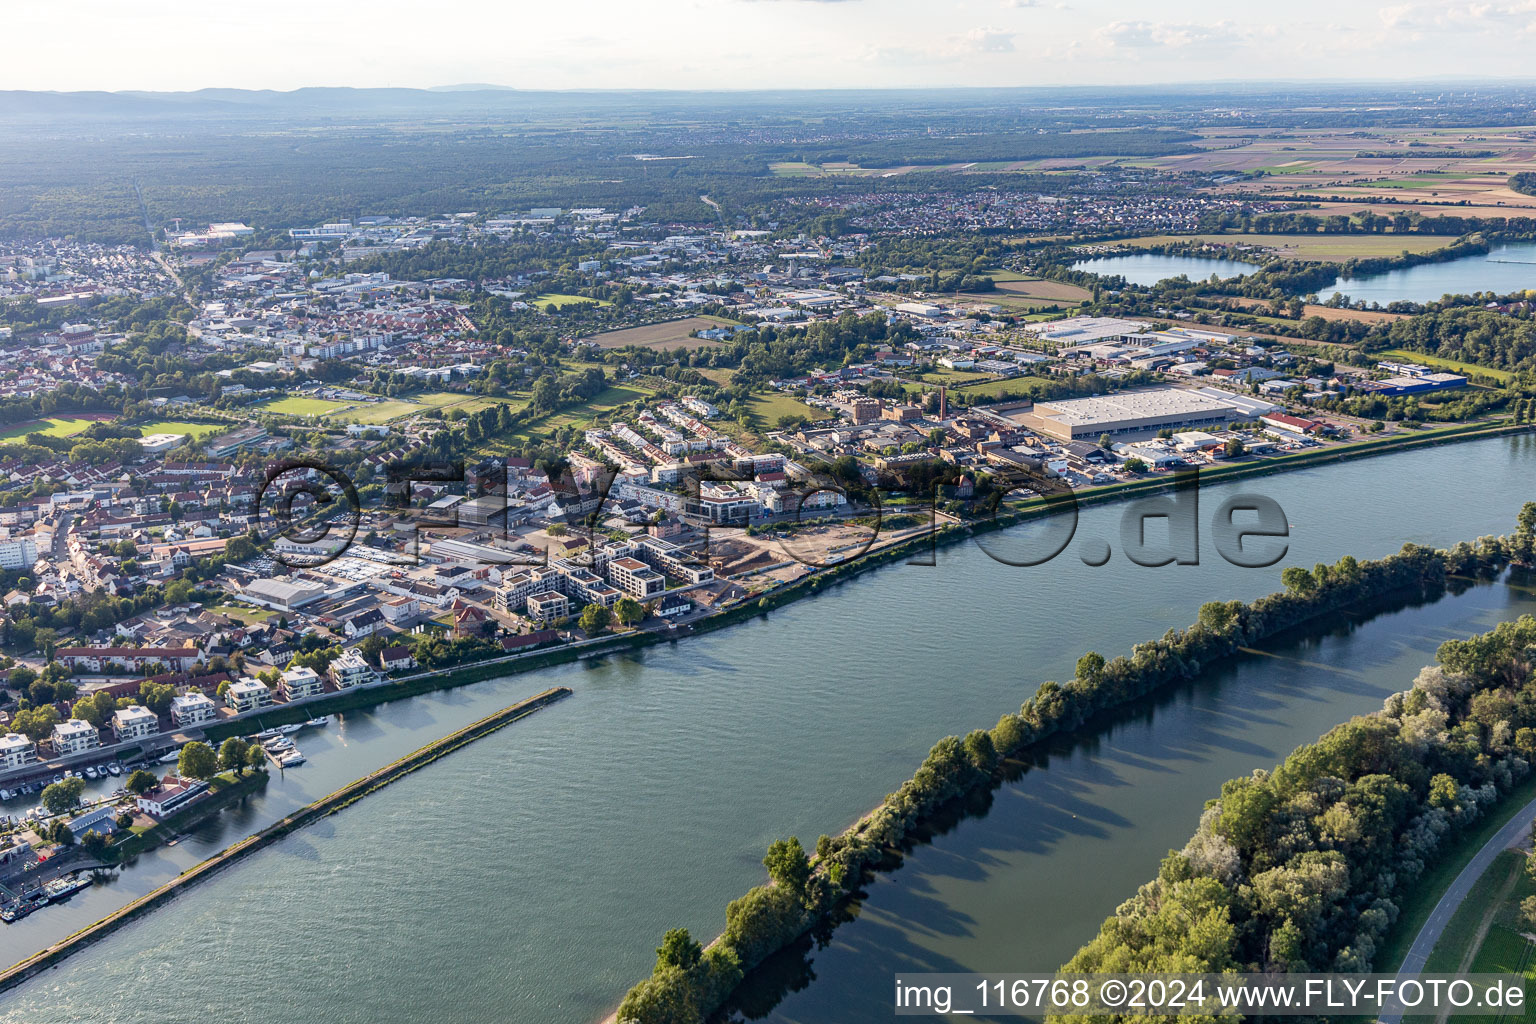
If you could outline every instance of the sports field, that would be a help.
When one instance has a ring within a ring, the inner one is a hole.
[[[186,434],[195,440],[231,429],[231,424],[198,423],[183,421],[158,421],[137,425],[144,435],[159,434]]]
[[[82,432],[98,421],[111,421],[112,416],[100,415],[80,417],[51,417],[14,424],[0,428],[0,440],[23,437],[31,433],[39,433],[52,437],[62,438],[71,437]]]
[[[287,415],[308,417],[326,415],[338,409],[345,407],[347,403],[324,399],[290,396],[260,404],[258,408],[271,412]]]

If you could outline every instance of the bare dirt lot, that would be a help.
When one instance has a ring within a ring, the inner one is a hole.
[[[719,345],[720,342],[690,336],[693,331],[707,330],[721,326],[725,321],[704,317],[691,317],[684,319],[612,331],[586,337],[581,340],[596,343],[601,349],[619,348],[633,345],[653,349],[668,350]]]

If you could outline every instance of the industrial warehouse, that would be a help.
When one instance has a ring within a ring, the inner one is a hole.
[[[1031,411],[1017,418],[1023,426],[1058,440],[1095,439],[1106,434],[1118,439],[1154,434],[1162,430],[1189,430],[1221,425],[1236,419],[1255,417],[1278,407],[1258,399],[1207,389],[1192,390],[1173,387],[1160,387],[1105,396],[1038,402]]]

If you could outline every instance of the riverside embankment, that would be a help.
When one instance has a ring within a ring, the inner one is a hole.
[[[10,989],[174,899],[190,887],[207,880],[230,865],[281,840],[285,836],[343,808],[458,749],[571,694],[570,689],[558,686],[487,716],[309,804],[200,863],[170,881],[110,915],[56,943],[0,973],[0,992]]]

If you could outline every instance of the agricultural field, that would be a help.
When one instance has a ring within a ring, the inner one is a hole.
[[[574,295],[559,293],[546,293],[529,300],[530,304],[540,308],[545,312],[550,312],[562,306],[582,304],[594,304],[601,307],[610,306],[611,302],[578,295]]]
[[[1195,242],[1242,247],[1255,247],[1285,258],[1334,262],[1357,258],[1396,256],[1405,251],[1418,254],[1445,247],[1452,240],[1444,237],[1409,235],[1365,235],[1205,233],[1207,234],[1145,236],[1126,240],[1126,244],[1152,246]]]
[[[585,337],[580,340],[596,344],[599,348],[612,349],[633,346],[659,350],[670,350],[694,347],[707,347],[722,344],[712,340],[690,337],[691,332],[724,326],[735,325],[733,321],[715,317],[698,316],[660,323],[611,331]]]

